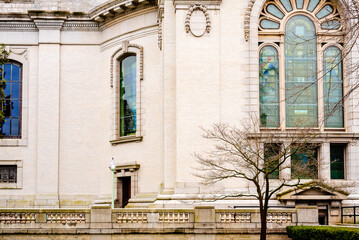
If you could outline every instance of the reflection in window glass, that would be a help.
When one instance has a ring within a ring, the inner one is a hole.
[[[120,136],[125,136],[134,135],[136,132],[136,56],[129,56],[125,58],[120,62]]]
[[[264,147],[264,158],[266,162],[265,163],[265,170],[268,171],[269,175],[269,179],[279,179],[279,167],[281,152],[280,150],[281,146],[280,144],[265,144]]]
[[[4,114],[5,118],[5,122],[0,122],[0,138],[21,138],[21,68],[19,64],[12,62],[6,64],[2,66],[3,70],[3,76],[6,81],[4,92],[5,96],[2,102],[0,98],[0,109]]]
[[[317,126],[318,105],[317,102],[317,76],[317,54],[315,28],[313,23],[308,17],[297,15],[289,20],[286,27],[285,44],[285,66],[286,108],[286,123],[287,127],[313,127]]]
[[[272,46],[266,46],[261,49],[260,56],[260,68],[259,75],[260,81],[260,111],[261,127],[279,127],[279,67],[277,50]]]
[[[325,22],[321,24],[322,29],[331,30],[339,29],[340,27],[340,22],[337,20],[331,20],[326,22]]]
[[[318,163],[317,156],[318,152],[317,148],[316,148],[309,146],[302,146],[304,147],[292,148],[296,151],[295,153],[291,155],[291,178],[294,179],[317,179],[318,177]]]
[[[344,158],[345,144],[330,144],[330,163],[331,175],[331,179],[343,179],[345,178],[344,169]]]
[[[325,50],[324,57],[324,64],[323,68],[324,74],[324,105],[325,123],[325,127],[334,128],[344,128],[344,109],[342,101],[343,95],[343,89],[342,66],[342,55],[340,49],[334,46],[331,46]]]

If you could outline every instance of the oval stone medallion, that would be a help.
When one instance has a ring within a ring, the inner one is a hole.
[[[192,14],[190,20],[190,30],[194,36],[199,37],[203,35],[205,33],[206,29],[206,17],[203,11],[199,10],[195,10]]]

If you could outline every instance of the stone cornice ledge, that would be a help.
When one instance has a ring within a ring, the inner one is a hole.
[[[218,9],[219,5],[221,4],[222,0],[173,0],[173,3],[176,9],[187,9],[188,7],[198,3],[200,3],[205,6],[206,6],[207,9]]]

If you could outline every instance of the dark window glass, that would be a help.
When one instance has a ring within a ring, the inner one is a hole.
[[[136,131],[136,110],[137,112],[136,105],[136,56],[129,56],[120,61],[120,136],[124,136],[135,135]]]
[[[280,162],[280,151],[281,145],[279,144],[265,144],[264,147],[264,151],[265,167],[266,170],[269,174],[269,178],[272,179],[279,179],[279,170],[278,166]]]
[[[6,85],[4,91],[5,95],[5,99],[0,99],[0,111],[2,111],[5,116],[5,121],[0,123],[0,138],[21,138],[21,105],[22,101],[21,96],[21,90],[22,86],[21,77],[21,66],[19,63],[11,62],[2,66],[3,70],[3,76],[6,81]]]
[[[3,183],[16,183],[17,181],[17,166],[15,165],[0,165],[0,182]]]
[[[318,151],[316,147],[311,146],[307,146],[293,147],[293,152],[296,152],[295,153],[291,155],[291,173],[292,179],[317,179],[318,177],[318,164],[317,157]]]
[[[345,178],[344,169],[344,160],[345,144],[331,144],[330,147],[330,159],[331,175],[331,179],[343,179]]]

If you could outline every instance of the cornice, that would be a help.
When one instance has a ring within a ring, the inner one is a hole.
[[[189,6],[192,6],[196,4],[200,4],[206,6],[207,9],[218,9],[219,6],[222,2],[222,0],[173,0],[173,3],[176,9],[188,9]]]
[[[16,31],[20,30],[24,31],[36,31],[37,29],[36,25],[34,22],[30,21],[22,21],[0,21],[0,30],[12,31]]]
[[[126,14],[148,7],[156,6],[158,1],[154,0],[113,0],[108,2],[107,2],[91,10],[89,13],[91,19],[98,22],[105,22]]]

